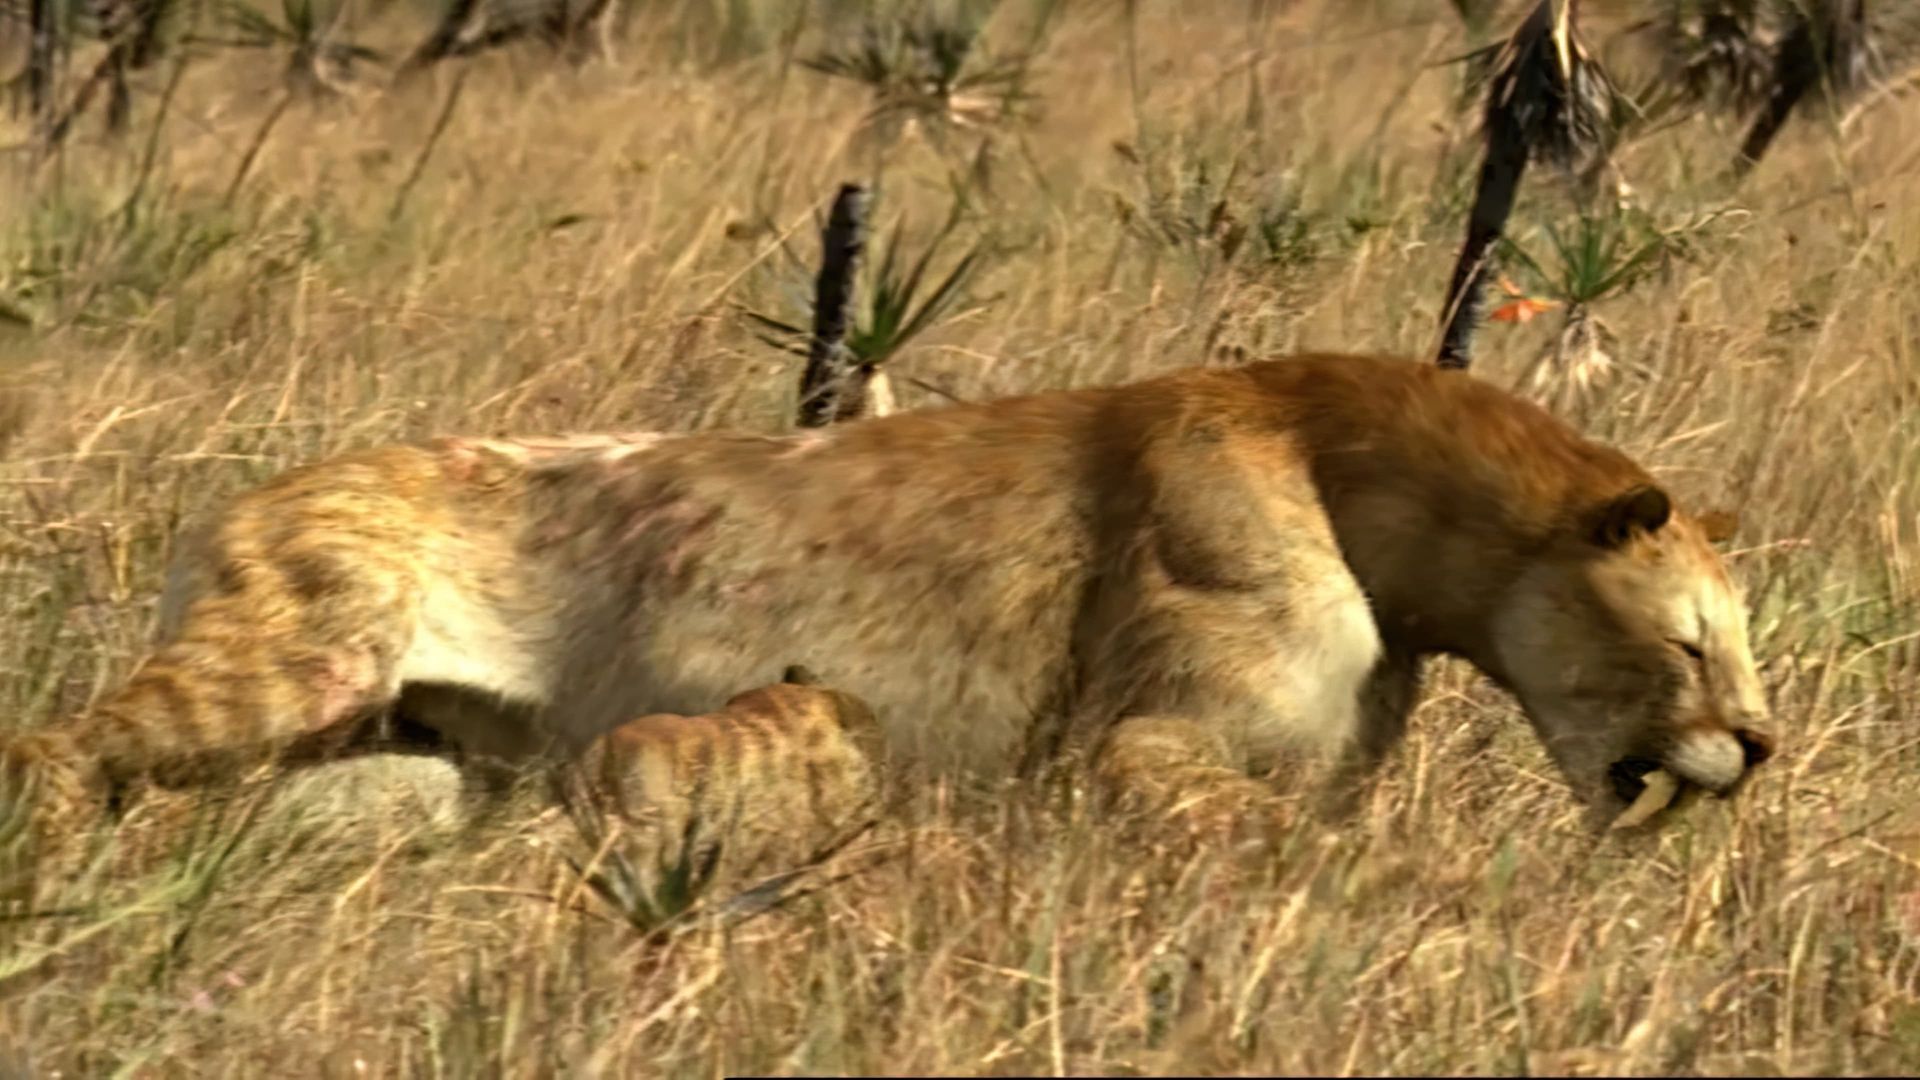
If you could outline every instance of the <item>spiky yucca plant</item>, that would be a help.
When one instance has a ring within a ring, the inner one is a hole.
[[[852,392],[832,388],[836,380],[809,377],[807,385],[831,389],[816,401],[801,401],[801,425],[816,426],[861,415],[867,406],[860,389],[882,372],[882,366],[929,329],[954,317],[954,308],[964,301],[967,285],[978,269],[986,250],[978,240],[957,257],[936,281],[931,275],[935,258],[942,254],[961,223],[965,203],[957,203],[942,226],[917,256],[908,257],[901,249],[902,228],[896,225],[886,240],[877,266],[869,261],[842,298],[826,297],[826,301],[846,304],[847,314],[839,331],[844,355],[838,362],[860,387]],[[787,252],[794,274],[783,289],[795,298],[795,308],[815,308],[812,328],[805,319],[782,317],[747,308],[744,315],[760,328],[760,339],[784,351],[809,358],[811,367],[820,327],[817,318],[822,297],[818,289],[809,304],[806,300],[805,262]],[[823,241],[834,231],[830,225],[823,232]]]
[[[1778,34],[1768,14],[1773,5],[1767,0],[1657,0],[1654,17],[1636,27],[1652,30],[1661,49],[1665,81],[1678,93],[1691,100],[1723,107],[1745,109],[1758,104],[1766,95]]]
[[[620,833],[610,826],[611,817],[598,803],[567,801],[566,808],[579,837],[594,854],[584,863],[568,854],[564,860],[581,882],[635,931],[647,937],[662,932],[692,912],[711,887],[723,852],[723,843],[709,834],[712,826],[690,816],[677,845],[658,847],[650,866],[635,859],[618,844]]]
[[[397,75],[405,80],[450,57],[469,56],[530,38],[540,42],[570,63],[584,63],[595,44],[602,59],[611,59],[612,41],[611,19],[618,14],[618,6],[608,0],[449,0],[437,25],[400,65]],[[597,31],[598,42],[589,42],[590,36]]]
[[[866,21],[855,40],[832,45],[798,61],[811,70],[863,84],[873,93],[874,105],[863,120],[863,127],[880,134],[883,142],[904,131],[921,131],[938,149],[947,150],[956,129],[986,129],[1032,118],[1036,98],[1028,88],[1031,62],[1029,53],[997,53],[986,50],[981,41],[986,23],[999,0],[944,9],[920,5]]]
[[[1920,6],[1907,0],[1658,0],[1652,15],[1629,29],[1650,34],[1663,59],[1665,85],[1674,107],[1727,111],[1749,118],[1749,125],[1732,165],[1734,176],[1744,175],[1758,163],[1789,120],[1811,100],[1825,99],[1830,105],[1857,98],[1887,72],[1896,57],[1920,51]],[[1902,82],[1917,82],[1911,72]]]
[[[1754,114],[1734,164],[1735,173],[1744,173],[1757,163],[1799,104],[1823,88],[1836,99],[1857,90],[1866,81],[1873,41],[1868,29],[1866,0],[1665,0],[1663,39],[1673,48],[1687,50],[1673,57],[1685,88],[1702,102]]]
[[[1495,313],[1495,318],[1522,322],[1533,312],[1555,308],[1562,312],[1561,329],[1518,380],[1523,388],[1552,397],[1562,406],[1609,380],[1618,370],[1614,333],[1594,309],[1604,300],[1625,293],[1679,260],[1694,256],[1701,237],[1725,214],[1711,211],[1664,227],[1638,209],[1609,206],[1581,212],[1570,228],[1544,227],[1548,250],[1535,254],[1513,239],[1502,240],[1502,251],[1541,286],[1546,299],[1530,298],[1507,286],[1518,298]]]
[[[1496,248],[1511,214],[1526,167],[1533,160],[1592,178],[1610,154],[1618,117],[1627,110],[1616,87],[1581,40],[1575,25],[1576,0],[1541,0],[1506,40],[1464,56],[1471,69],[1485,71],[1483,124],[1484,156],[1469,217],[1466,238],[1450,280],[1443,316],[1444,328],[1437,361],[1441,366],[1465,368],[1471,363],[1473,340],[1481,316],[1487,286],[1496,272]]]

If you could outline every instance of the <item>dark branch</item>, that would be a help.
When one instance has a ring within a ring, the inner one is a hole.
[[[1799,105],[1814,91],[1823,87],[1836,97],[1852,89],[1863,78],[1868,42],[1865,0],[1831,0],[1804,10],[1796,9],[1793,23],[1776,48],[1766,97],[1748,132],[1733,166],[1734,175],[1743,176],[1756,165]]]
[[[850,322],[855,272],[866,242],[869,193],[862,185],[844,184],[839,191],[822,235],[822,261],[816,284],[813,333],[800,391],[798,426],[812,428],[859,417],[865,408],[866,388],[874,372],[859,363],[844,343]]]
[[[1521,180],[1530,161],[1541,161],[1571,172],[1589,173],[1608,158],[1614,135],[1611,120],[1617,113],[1619,93],[1573,31],[1569,12],[1566,38],[1567,64],[1563,69],[1555,33],[1555,0],[1541,0],[1494,56],[1487,82],[1483,123],[1485,150],[1464,243],[1449,282],[1438,365],[1453,368],[1468,368],[1488,282],[1496,275],[1496,249],[1515,204]]]
[[[54,0],[30,0],[29,15],[29,50],[27,80],[29,108],[35,127],[43,136],[52,120],[57,34],[55,24],[56,14]]]
[[[460,36],[471,20],[478,6],[478,0],[451,0],[442,19],[432,32],[401,65],[400,74],[404,76],[419,72],[454,53],[459,43]]]

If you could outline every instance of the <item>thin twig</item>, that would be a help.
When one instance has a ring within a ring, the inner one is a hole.
[[[918,388],[943,398],[955,404],[968,404],[967,400],[946,389],[926,380],[913,376],[903,376],[904,381]]]
[[[228,206],[232,205],[242,184],[275,125],[293,100],[293,93],[285,92],[260,125],[237,167],[223,198],[223,203]]]
[[[449,55],[458,43],[460,37],[478,7],[478,0],[452,0],[441,21],[432,32],[401,65],[397,75],[398,79],[404,80],[418,74]]]
[[[1920,90],[1920,66],[1916,66],[1897,78],[1886,82],[1848,109],[1840,123],[1840,130],[1843,135],[1849,134],[1865,116],[1886,103],[1909,92]]]
[[[76,92],[64,113],[51,121],[45,132],[46,147],[49,151],[63,142],[73,125],[89,106],[95,93],[125,62],[123,45],[115,41]]]
[[[121,209],[124,229],[131,229],[139,202],[144,193],[156,162],[161,139],[176,91],[182,80],[189,61],[189,55],[183,51],[175,61],[173,71],[163,92],[134,185]]]
[[[409,174],[399,189],[388,215],[389,224],[396,221],[401,213],[410,194],[422,175],[432,152],[450,121],[471,68],[462,68],[456,77],[438,117]]]
[[[691,309],[696,317],[709,312],[727,298],[734,288],[754,269],[775,253],[783,249],[790,238],[809,222],[817,220],[817,213],[825,199],[811,205],[788,226],[782,230],[759,251],[724,282],[705,300]]]

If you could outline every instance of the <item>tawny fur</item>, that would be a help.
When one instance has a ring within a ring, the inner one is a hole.
[[[1394,359],[1314,354],[1225,369],[1194,369],[1126,385],[911,412],[788,437],[714,433],[510,440],[456,439],[362,451],[290,471],[239,497],[179,555],[168,590],[164,642],[122,688],[61,731],[97,782],[269,748],[394,704],[483,754],[573,753],[637,714],[697,712],[794,656],[877,709],[891,758],[905,767],[1001,774],[1092,746],[1123,763],[1131,731],[1164,745],[1170,728],[1128,718],[1176,718],[1202,734],[1184,752],[1196,768],[1254,774],[1304,755],[1337,755],[1364,774],[1400,737],[1426,655],[1461,655],[1513,691],[1582,799],[1608,801],[1607,763],[1636,755],[1671,764],[1692,782],[1723,791],[1765,753],[1764,710],[1740,600],[1700,524],[1672,507],[1641,466],[1472,375]],[[1165,773],[1166,746],[1146,756]]]
[[[690,838],[702,852],[717,843],[721,857],[732,869],[747,869],[770,857],[798,857],[831,844],[855,827],[878,806],[881,732],[873,711],[860,699],[835,689],[811,684],[811,673],[789,671],[786,681],[736,694],[717,710],[698,716],[662,713],[631,720],[594,741],[576,763],[559,771],[568,792],[594,810],[611,811],[636,830],[659,859],[670,862],[684,855],[681,843]]]

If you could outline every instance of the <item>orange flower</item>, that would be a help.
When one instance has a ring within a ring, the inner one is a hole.
[[[1558,301],[1544,300],[1521,296],[1497,307],[1489,316],[1492,321],[1526,323],[1540,313],[1551,310],[1559,306]]]

